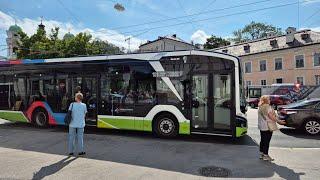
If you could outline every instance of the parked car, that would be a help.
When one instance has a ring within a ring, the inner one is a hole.
[[[278,112],[279,118],[286,121],[286,126],[291,127],[298,128],[303,130],[307,133],[313,135],[320,134],[320,98],[315,98],[311,99],[308,99],[299,101],[288,105],[278,107]]]
[[[270,98],[270,105],[274,107],[274,109],[278,109],[276,108],[281,105],[286,105],[292,103],[293,101],[287,97],[282,95],[268,95]],[[259,99],[259,98],[255,99],[254,99],[250,101],[248,101],[249,106],[251,106],[252,108],[256,108],[258,107]]]

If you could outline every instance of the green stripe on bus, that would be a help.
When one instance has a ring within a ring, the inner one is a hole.
[[[190,125],[189,121],[184,121],[186,122],[179,122],[179,134],[190,134]]]
[[[140,120],[128,119],[120,118],[114,117],[116,118],[99,118],[98,123],[98,127],[101,128],[119,129],[134,130],[148,131],[152,131],[152,121],[150,120]]]
[[[115,117],[116,118],[104,118],[102,117],[98,119],[98,122],[97,127],[100,128],[117,129],[134,130],[147,131],[152,132],[152,121],[150,120],[127,119]],[[186,122],[180,122],[179,125],[179,134],[190,134],[190,125],[189,121],[184,121]]]
[[[99,118],[99,121],[103,121],[99,123],[104,124],[105,129],[106,128],[119,129],[134,130],[134,119],[127,119],[115,118],[117,119],[113,118]]]
[[[247,132],[247,127],[236,127],[236,137],[240,137],[246,134]]]
[[[23,112],[17,111],[0,111],[0,118],[3,119],[11,121],[20,122],[28,122],[27,118],[21,113]]]

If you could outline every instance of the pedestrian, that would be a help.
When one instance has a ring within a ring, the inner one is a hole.
[[[270,101],[269,96],[263,95],[260,99],[258,106],[258,127],[260,131],[261,138],[260,145],[260,159],[267,161],[273,161],[274,159],[269,156],[269,147],[273,132],[277,130],[277,126],[276,123],[283,124],[286,122],[278,120],[277,116],[274,110],[270,105]]]
[[[76,93],[75,98],[75,102],[70,104],[69,109],[69,111],[72,111],[72,119],[69,125],[69,129],[68,148],[68,152],[70,156],[74,154],[75,141],[75,137],[77,137],[77,147],[78,155],[85,155],[84,147],[83,142],[83,138],[85,123],[85,119],[87,111],[87,109],[86,104],[82,103],[83,98],[83,94],[81,93]]]

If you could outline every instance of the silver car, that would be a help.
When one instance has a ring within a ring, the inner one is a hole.
[[[291,127],[302,129],[307,133],[311,135],[313,135],[320,134],[320,98],[313,98],[311,99],[307,99],[303,100],[283,106],[278,107],[278,114],[280,118],[281,119],[286,121],[286,126]]]

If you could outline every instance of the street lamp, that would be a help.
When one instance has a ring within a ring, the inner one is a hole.
[[[115,9],[120,12],[124,11],[125,9],[123,5],[119,3],[116,3],[114,6]]]

